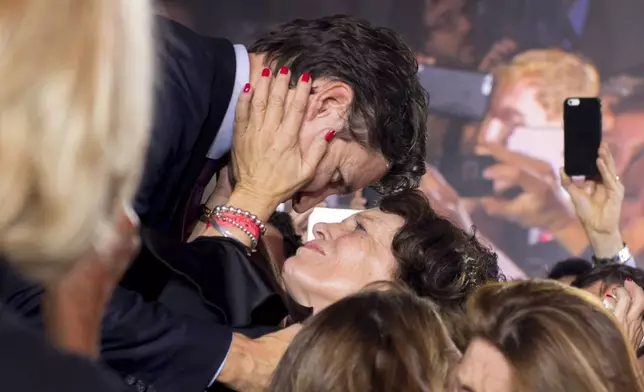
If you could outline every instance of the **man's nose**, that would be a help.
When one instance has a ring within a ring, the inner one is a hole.
[[[487,118],[483,123],[480,129],[478,137],[478,144],[480,145],[500,143],[503,138],[504,128],[502,121],[496,118]]]

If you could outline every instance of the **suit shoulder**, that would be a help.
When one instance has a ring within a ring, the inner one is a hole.
[[[89,390],[99,392],[112,392],[123,391],[124,385],[107,371],[88,360],[74,355],[63,353],[52,346],[41,335],[22,326],[16,318],[0,308],[0,368],[0,378],[3,382],[3,387],[15,392],[42,391],[47,390],[54,391],[79,392]]]

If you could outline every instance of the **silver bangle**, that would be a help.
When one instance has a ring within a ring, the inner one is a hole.
[[[246,235],[248,236],[251,241],[251,250],[254,251],[257,246],[258,241],[254,234],[253,234],[242,225],[235,221],[226,217],[224,217],[220,215],[216,215],[217,218],[229,223],[236,227]]]
[[[247,249],[248,254],[250,257],[250,252],[254,252],[256,247],[257,241],[253,242],[253,236],[249,235],[250,240],[251,238],[251,244],[254,246],[250,249],[236,236],[228,230],[224,228],[215,220],[211,218],[210,224],[225,237],[229,238],[234,240]]]

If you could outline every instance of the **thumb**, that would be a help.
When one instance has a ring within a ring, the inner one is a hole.
[[[305,163],[308,165],[308,169],[311,170],[311,174],[317,167],[324,156],[328,148],[330,143],[336,135],[336,131],[332,129],[325,133],[321,133],[317,135],[304,155],[305,159]]]
[[[559,170],[561,186],[569,193],[574,202],[584,191],[578,187],[573,181],[565,172],[564,168],[560,168]]]

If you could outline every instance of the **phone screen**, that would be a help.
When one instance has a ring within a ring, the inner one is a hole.
[[[598,98],[569,98],[564,103],[564,164],[565,172],[570,176],[583,176],[589,178],[595,178],[599,175],[596,163],[598,156],[598,150],[602,137],[602,125],[601,102]]]

